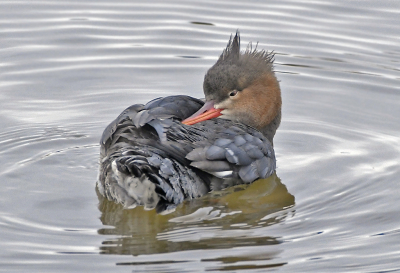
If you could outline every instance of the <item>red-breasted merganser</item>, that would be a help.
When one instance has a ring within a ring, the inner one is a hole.
[[[97,185],[100,193],[110,200],[120,203],[128,209],[141,205],[146,209],[156,209],[158,213],[172,211],[175,207],[186,199],[197,198],[213,190],[219,190],[230,186],[247,183],[270,176],[275,170],[276,162],[273,146],[273,138],[281,120],[281,96],[279,84],[273,70],[273,54],[262,50],[252,49],[251,42],[244,52],[240,52],[240,38],[238,33],[231,39],[217,61],[206,73],[203,86],[206,101],[182,95],[157,98],[144,105],[140,104],[132,105],[121,113],[105,130],[101,139],[100,169]]]

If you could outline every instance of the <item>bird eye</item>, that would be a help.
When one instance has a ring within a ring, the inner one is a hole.
[[[239,92],[237,90],[234,90],[230,92],[229,94],[230,96],[234,96]]]

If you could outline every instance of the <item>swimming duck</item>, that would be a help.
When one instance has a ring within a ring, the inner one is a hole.
[[[105,129],[100,142],[100,165],[97,185],[99,192],[110,200],[121,204],[126,208],[133,208],[139,205],[149,210],[155,208],[158,213],[170,212],[186,199],[198,198],[213,190],[219,190],[235,185],[247,183],[270,176],[275,171],[276,162],[273,146],[273,138],[281,120],[281,96],[279,84],[273,70],[273,54],[263,50],[252,49],[251,42],[245,51],[240,52],[240,36],[238,32],[230,40],[217,61],[206,73],[203,85],[205,100],[182,95],[154,99],[146,104],[136,104],[127,108]]]

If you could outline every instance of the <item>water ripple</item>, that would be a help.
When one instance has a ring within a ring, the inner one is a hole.
[[[1,1],[0,17],[2,44],[0,51],[0,97],[2,104],[0,111],[1,207],[0,224],[4,230],[1,240],[9,253],[1,262],[5,270],[56,271],[115,271],[115,266],[130,266],[139,272],[176,271],[264,271],[271,267],[283,267],[284,271],[320,272],[330,268],[337,271],[381,272],[398,268],[398,196],[400,141],[399,71],[400,55],[398,38],[400,6],[396,1],[354,1],[246,1],[204,1],[193,3],[178,0],[148,3],[132,1],[35,1]],[[230,37],[238,28],[243,46],[252,40],[260,48],[276,52],[275,70],[282,87],[283,103],[283,120],[274,141],[278,167],[276,175],[269,180],[257,182],[246,189],[224,192],[182,204],[173,215],[163,216],[138,209],[129,211],[96,196],[93,189],[97,174],[98,140],[104,127],[124,109],[133,103],[143,103],[156,97],[181,93],[202,97],[202,82],[206,71],[215,62]]]

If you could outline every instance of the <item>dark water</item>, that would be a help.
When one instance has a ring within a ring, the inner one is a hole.
[[[201,272],[205,271],[252,272],[278,271],[287,272],[400,272],[400,83],[400,1],[176,1],[144,3],[138,1],[0,1],[0,184],[0,271],[9,272]],[[126,210],[97,196],[95,185],[98,165],[99,139],[105,126],[129,105],[172,94],[187,94],[202,98],[202,82],[205,72],[215,61],[236,29],[241,30],[242,44],[259,41],[259,48],[276,51],[275,66],[283,94],[283,120],[274,141],[278,162],[276,175],[245,188],[237,188],[211,194],[201,199],[182,204],[174,213],[163,216],[142,209]]]

